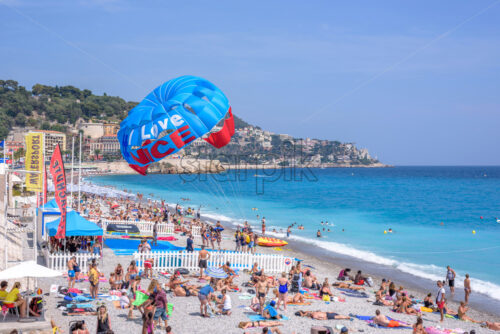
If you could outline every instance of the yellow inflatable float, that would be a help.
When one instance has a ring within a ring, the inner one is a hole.
[[[257,239],[257,243],[259,246],[268,247],[280,247],[284,246],[288,244],[289,243],[285,241],[280,239],[265,237],[260,237]]]

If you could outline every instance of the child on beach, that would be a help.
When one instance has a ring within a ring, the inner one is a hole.
[[[122,294],[119,301],[120,302],[120,306],[122,309],[129,308],[130,306],[130,300],[128,296],[128,294],[126,290],[122,290]]]
[[[222,295],[217,298],[217,306],[219,309],[221,314],[227,315],[231,315],[231,307],[232,309],[231,299],[229,295],[227,295],[227,293],[226,289],[221,290]]]

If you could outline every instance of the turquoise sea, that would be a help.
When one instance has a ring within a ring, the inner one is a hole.
[[[471,274],[473,291],[500,301],[500,225],[496,217],[500,218],[500,167],[397,167],[376,169],[363,168],[329,169],[240,170],[217,175],[133,175],[92,177],[91,182],[142,193],[149,197],[196,208],[200,206],[203,215],[237,225],[247,220],[260,229],[260,217],[266,217],[268,231],[285,229],[293,222],[305,225],[305,231],[294,229],[291,238],[322,248],[327,251],[394,268],[413,277],[432,280],[444,279],[448,264],[458,273],[457,286],[461,288],[465,273]],[[326,230],[322,238],[316,238],[317,229]],[[328,226],[321,225],[321,221],[328,222]],[[395,232],[384,234],[390,228]]]

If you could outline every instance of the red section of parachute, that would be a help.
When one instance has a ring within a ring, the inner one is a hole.
[[[230,106],[228,112],[230,117],[226,119],[222,128],[220,131],[210,134],[209,138],[204,138],[205,141],[209,143],[216,148],[220,148],[228,144],[235,132],[234,121],[233,115]]]
[[[149,166],[150,165],[145,166],[141,166],[130,164],[129,165],[129,166],[140,174],[144,176],[147,174],[147,170]]]

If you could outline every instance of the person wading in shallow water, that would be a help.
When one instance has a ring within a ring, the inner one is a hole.
[[[447,266],[447,272],[446,279],[448,282],[451,294],[454,294],[454,283],[456,275],[455,271],[449,266]]]

